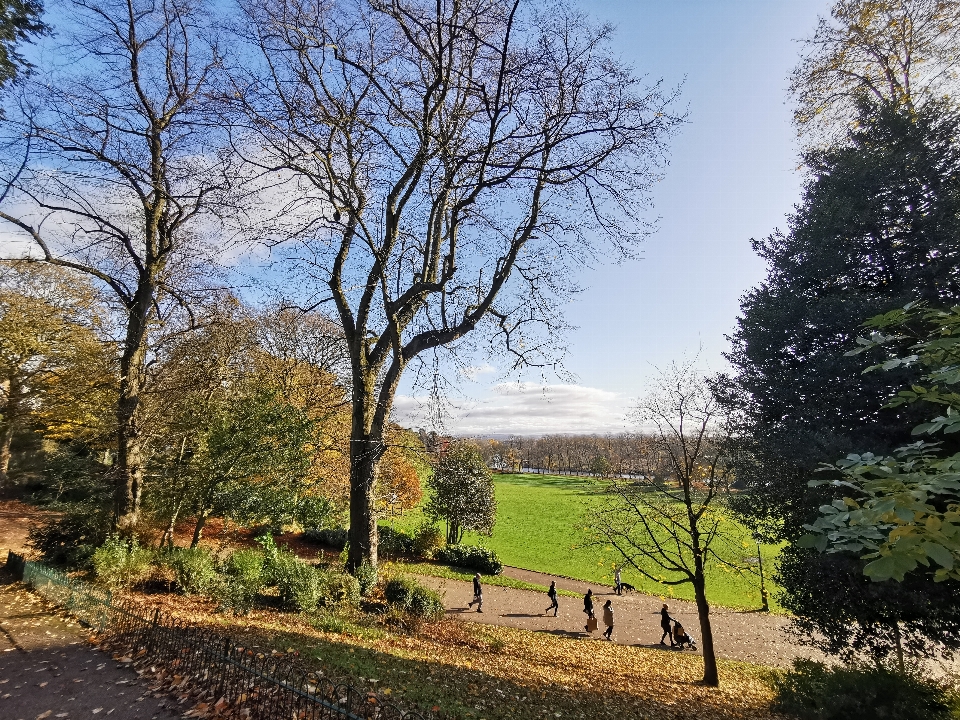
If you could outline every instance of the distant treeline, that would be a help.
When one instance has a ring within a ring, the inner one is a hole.
[[[664,459],[659,456],[661,452],[651,438],[637,433],[623,433],[614,435],[549,435],[536,438],[517,436],[506,439],[472,438],[480,447],[484,459],[491,468],[505,472],[529,472],[599,477],[606,476],[619,476],[626,477],[660,473],[664,471]]]

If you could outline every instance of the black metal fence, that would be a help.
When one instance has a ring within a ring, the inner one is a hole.
[[[114,645],[130,653],[131,659],[142,658],[163,668],[168,686],[176,687],[178,682],[200,691],[197,700],[235,711],[246,710],[245,716],[255,720],[319,720],[347,718],[351,720],[426,720],[420,713],[402,711],[379,696],[301,669],[283,658],[235,643],[221,634],[164,616],[157,610],[151,615],[143,614],[142,610],[116,602],[109,592],[9,552],[6,566],[49,601],[63,608],[87,625],[109,636]]]

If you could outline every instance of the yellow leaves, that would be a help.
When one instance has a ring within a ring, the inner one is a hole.
[[[895,528],[890,532],[889,539],[891,543],[902,537],[905,537],[917,534],[917,527],[903,525]]]

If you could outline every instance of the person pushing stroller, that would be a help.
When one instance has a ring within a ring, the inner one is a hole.
[[[675,619],[672,631],[675,644],[675,646],[682,650],[685,646],[690,648],[692,650],[697,650],[696,641],[690,634],[686,632],[682,625],[677,621]]]

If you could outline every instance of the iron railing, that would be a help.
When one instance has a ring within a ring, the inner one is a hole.
[[[350,685],[301,669],[282,657],[274,657],[271,653],[238,644],[213,630],[196,627],[177,619],[164,616],[158,609],[150,616],[138,608],[117,602],[109,592],[11,552],[8,556],[7,567],[47,600],[63,608],[83,623],[110,637],[113,643],[130,653],[131,659],[143,658],[166,669],[169,678],[175,675],[187,678],[212,704],[219,702],[235,710],[247,709],[254,720],[321,720],[345,718],[349,720],[425,720],[424,715],[411,711],[405,712],[371,692],[359,690]]]

